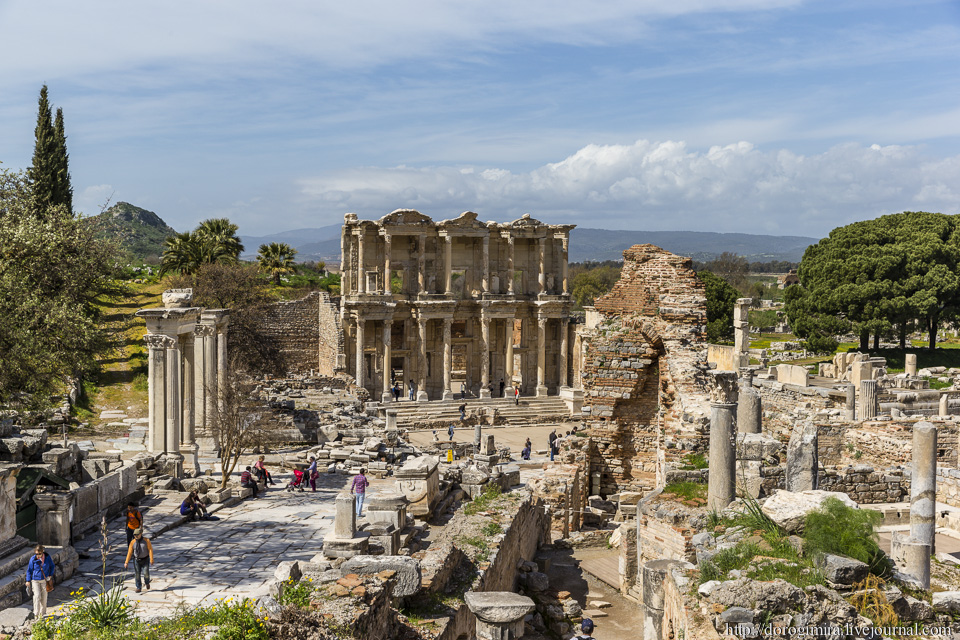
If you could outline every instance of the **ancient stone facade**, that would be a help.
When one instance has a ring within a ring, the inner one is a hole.
[[[345,338],[345,365],[359,386],[387,399],[395,382],[408,397],[412,389],[417,400],[451,400],[461,389],[479,398],[499,394],[501,378],[509,395],[517,385],[523,395],[557,394],[569,381],[570,294],[566,271],[570,225],[548,225],[527,216],[509,223],[481,222],[473,211],[439,223],[414,210],[398,210],[376,221],[359,220],[355,214],[346,214],[342,235],[342,294],[341,321]]]
[[[298,300],[278,302],[267,307],[257,319],[257,332],[266,343],[275,349],[282,365],[281,374],[305,374],[313,371],[315,375],[332,376],[343,366],[342,359],[337,357],[343,353],[343,335],[339,325],[339,310],[327,292],[315,291]]]
[[[591,411],[589,426],[595,448],[590,459],[591,492],[607,494],[623,490],[646,491],[662,484],[667,449],[686,448],[703,438],[707,418],[708,396],[705,375],[705,345],[703,331],[706,321],[705,289],[691,268],[691,261],[648,244],[626,249],[621,277],[611,292],[596,301],[594,310],[588,310],[586,326],[578,329],[575,344],[575,382],[584,388],[584,407]]]

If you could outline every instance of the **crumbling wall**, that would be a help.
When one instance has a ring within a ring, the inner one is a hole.
[[[626,249],[621,277],[610,293],[598,299],[594,305],[601,321],[577,330],[582,350],[578,379],[583,383],[585,407],[590,407],[589,432],[594,444],[590,461],[591,492],[609,494],[624,490],[647,491],[664,484],[664,466],[680,448],[696,448],[703,442],[708,408],[704,372],[706,368],[703,329],[707,318],[704,288],[691,267],[691,261],[646,243]]]
[[[257,320],[256,329],[266,343],[274,347],[282,360],[285,372],[300,374],[312,371],[319,375],[333,376],[337,368],[339,354],[343,353],[343,336],[339,324],[339,312],[326,292],[315,291],[298,300],[278,302],[268,306]]]

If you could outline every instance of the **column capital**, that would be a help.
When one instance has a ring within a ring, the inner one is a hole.
[[[738,384],[736,372],[720,371],[711,371],[710,374],[713,379],[713,385],[709,388],[710,398],[710,402],[712,406],[721,405],[729,405],[736,404],[738,400]]]
[[[177,343],[177,342],[173,337],[163,334],[148,334],[143,337],[149,349],[154,350],[159,350],[175,348]]]
[[[210,337],[216,334],[215,327],[212,325],[197,325],[194,329],[193,334],[197,337],[203,338],[204,337]]]
[[[53,492],[34,493],[32,498],[38,508],[44,511],[67,511],[73,504],[74,498],[74,494],[70,492],[53,491]]]

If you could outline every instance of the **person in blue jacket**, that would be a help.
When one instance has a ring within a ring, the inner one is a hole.
[[[28,594],[32,591],[34,617],[39,620],[46,616],[47,600],[47,582],[53,583],[55,568],[52,558],[45,551],[44,546],[38,544],[35,548],[35,555],[31,557],[27,565],[26,574],[26,583]]]

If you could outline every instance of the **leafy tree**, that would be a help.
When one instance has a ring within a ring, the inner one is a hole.
[[[702,271],[696,274],[705,285],[707,320],[707,340],[712,343],[718,343],[731,340],[734,336],[733,319],[733,313],[736,301],[740,296],[738,291],[725,280],[708,271]]]
[[[164,244],[164,249],[161,259],[161,275],[173,272],[184,274],[194,274],[202,265],[218,263],[236,263],[244,248],[236,234],[238,227],[226,218],[207,220],[201,223],[195,231],[179,233],[167,239]]]
[[[197,228],[195,233],[210,256],[207,262],[220,262],[220,256],[227,255],[234,261],[238,260],[244,248],[237,235],[238,227],[225,218],[216,218],[203,221]]]
[[[620,267],[605,264],[600,266],[576,269],[571,281],[571,295],[579,307],[592,305],[596,298],[609,292],[620,278]]]
[[[275,286],[281,286],[281,275],[295,273],[296,267],[293,259],[297,251],[287,244],[274,242],[269,244],[264,244],[259,247],[257,259],[261,271],[269,273],[272,276]]]
[[[720,256],[706,264],[706,271],[723,279],[739,291],[745,294],[748,294],[749,284],[747,278],[749,266],[748,261],[743,257],[731,252],[723,252]]]
[[[0,399],[9,399],[15,392],[27,392],[42,396],[57,391],[67,377],[82,377],[96,370],[98,358],[112,351],[117,346],[117,338],[101,324],[99,301],[123,293],[115,278],[120,272],[115,261],[116,247],[101,240],[63,205],[50,206],[34,194],[35,183],[23,174],[4,171],[0,176],[0,345],[3,364],[0,368]]]

